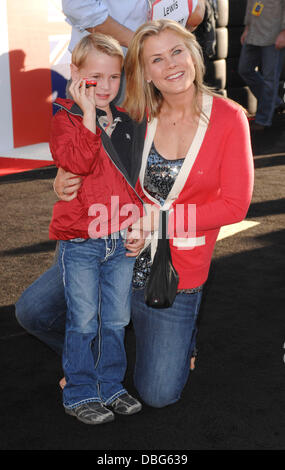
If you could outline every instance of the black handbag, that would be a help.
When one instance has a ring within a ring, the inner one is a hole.
[[[151,268],[150,274],[147,280],[145,288],[145,301],[148,306],[156,308],[168,308],[173,304],[177,291],[179,276],[172,263],[169,241],[167,237],[168,217],[168,211],[162,210],[160,212],[159,237],[156,251]]]

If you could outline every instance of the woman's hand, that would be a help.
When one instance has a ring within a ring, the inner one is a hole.
[[[66,171],[61,168],[58,168],[58,172],[53,184],[54,190],[57,195],[59,199],[68,202],[72,200],[77,197],[77,193],[81,185],[81,177],[74,174]]]

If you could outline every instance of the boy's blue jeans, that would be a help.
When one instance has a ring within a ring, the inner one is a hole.
[[[63,398],[64,406],[71,408],[87,402],[101,402],[108,404],[127,391],[122,386],[127,364],[124,343],[125,327],[130,320],[131,282],[132,278],[134,259],[127,257],[123,239],[116,234],[118,238],[111,236],[105,239],[77,239],[60,242],[59,255],[59,264],[62,276],[67,307],[65,337],[62,358],[63,367],[66,383],[63,392]]]

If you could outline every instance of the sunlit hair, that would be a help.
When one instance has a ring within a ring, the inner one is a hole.
[[[169,20],[154,20],[146,23],[139,27],[134,36],[128,49],[124,65],[126,77],[126,93],[123,105],[133,119],[141,121],[145,115],[147,109],[149,121],[159,114],[163,100],[161,92],[155,87],[153,83],[147,83],[144,72],[143,47],[145,40],[150,37],[159,35],[161,32],[169,30],[179,35],[190,52],[195,69],[195,77],[194,81],[195,89],[193,106],[195,113],[200,114],[201,110],[198,103],[198,93],[205,92],[214,96],[214,94],[210,88],[203,84],[203,80],[205,69],[202,52],[201,48],[194,35],[175,21]]]
[[[121,47],[118,41],[111,36],[99,33],[93,33],[85,36],[79,41],[73,50],[72,55],[71,61],[74,65],[80,69],[83,66],[90,51],[95,49],[99,52],[106,54],[112,57],[118,57],[121,61],[121,68],[123,65],[124,59],[124,55]]]

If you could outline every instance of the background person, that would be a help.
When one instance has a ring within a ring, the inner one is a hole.
[[[252,129],[258,131],[271,126],[274,113],[277,108],[285,109],[285,105],[278,94],[279,82],[283,62],[285,53],[285,0],[266,0],[262,1],[248,0],[247,5],[245,19],[245,28],[241,38],[242,48],[239,63],[239,73],[257,99],[257,109],[255,120],[252,124]]]
[[[62,8],[68,22],[72,27],[71,40],[69,46],[70,53],[78,41],[85,35],[89,33],[99,32],[110,35],[119,41],[120,45],[127,48],[133,36],[135,30],[142,24],[148,20],[151,7],[154,1],[148,0],[120,0],[119,2],[115,0],[62,0]],[[204,0],[192,0],[192,11],[187,22],[187,27],[194,28],[203,20],[205,8]]]

